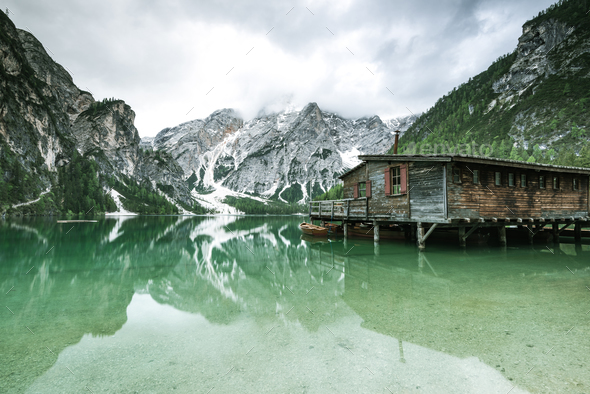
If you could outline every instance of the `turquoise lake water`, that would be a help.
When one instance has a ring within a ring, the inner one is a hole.
[[[406,241],[382,241],[377,249],[371,239],[302,240],[298,227],[301,216],[254,216],[178,217],[110,217],[94,223],[57,224],[54,218],[0,220],[0,289],[3,302],[0,324],[0,393],[492,393],[590,393],[590,244],[527,244],[509,243],[509,247],[471,246],[461,250],[455,243],[429,242],[424,253]]]

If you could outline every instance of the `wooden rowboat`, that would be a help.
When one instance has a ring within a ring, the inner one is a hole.
[[[302,232],[305,234],[313,236],[321,236],[336,235],[340,232],[339,230],[339,226],[335,224],[331,223],[326,223],[326,227],[319,226],[312,224],[303,222],[299,226]]]

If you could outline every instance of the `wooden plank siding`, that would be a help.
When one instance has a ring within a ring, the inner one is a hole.
[[[400,163],[390,163],[386,161],[371,162],[343,177],[343,190],[345,199],[354,197],[354,185],[359,182],[371,181],[371,196],[368,200],[369,217],[382,217],[391,220],[412,218],[417,220],[421,219],[444,218],[445,206],[443,175],[443,164],[435,162],[415,162],[407,163],[408,167],[407,183],[406,187],[407,193],[399,195],[385,195],[385,168],[399,166]]]
[[[402,219],[407,219],[409,216],[409,209],[408,195],[406,194],[385,196],[385,169],[388,167],[399,166],[399,163],[390,164],[387,162],[368,162],[368,175],[371,182],[372,192],[372,196],[369,200],[369,214],[375,217],[383,217],[391,220]]]
[[[449,218],[552,218],[583,217],[588,216],[588,176],[580,174],[560,173],[555,173],[545,170],[539,171],[501,166],[453,162],[447,169],[448,211]],[[453,167],[458,167],[461,171],[459,184],[453,181]],[[495,186],[495,171],[501,172],[502,186]],[[480,184],[473,184],[473,170],[479,170]],[[559,189],[553,190],[552,177],[556,175],[559,179]],[[514,173],[515,186],[508,186],[508,173]],[[539,184],[539,175],[545,176],[545,189],[540,189]],[[528,184],[521,188],[521,174],[526,174]],[[573,190],[573,178],[578,179],[579,185],[578,190]]]
[[[343,199],[350,199],[354,198],[354,185],[359,182],[363,182],[366,181],[366,173],[365,169],[366,165],[361,167],[342,178],[343,182]]]
[[[415,219],[440,218],[445,218],[445,205],[443,176],[444,164],[433,162],[410,162],[408,174],[409,182],[409,193],[411,218]]]

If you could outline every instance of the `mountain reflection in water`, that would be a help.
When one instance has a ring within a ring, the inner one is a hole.
[[[0,222],[1,289],[10,310],[2,321],[0,347],[7,362],[1,366],[0,392],[79,392],[87,387],[94,392],[208,392],[293,392],[404,392],[503,393],[534,392],[583,392],[588,389],[587,295],[582,291],[589,278],[589,245],[563,244],[554,250],[526,246],[460,250],[454,246],[432,245],[421,255],[411,243],[382,242],[378,249],[365,240],[307,240],[300,237],[297,217],[151,217],[113,218],[73,226],[42,219]]]

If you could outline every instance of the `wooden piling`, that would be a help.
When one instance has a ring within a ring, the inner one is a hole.
[[[580,243],[581,241],[581,229],[582,229],[580,221],[575,223],[574,232],[575,243]]]
[[[348,223],[345,222],[343,225],[343,232],[344,238],[347,238],[348,236]]]
[[[374,229],[373,227],[374,235],[374,242],[377,243],[380,241],[379,224],[376,222],[378,221],[373,221],[373,223]]]
[[[460,247],[466,247],[465,228],[465,226],[459,226],[458,230],[459,242]]]
[[[555,223],[552,223],[552,229],[553,241],[555,244],[559,244],[560,243],[559,234],[559,225],[557,222],[553,222]]]
[[[531,246],[534,242],[534,233],[532,227],[533,226],[527,225],[526,227],[528,235],[528,241]]]
[[[417,243],[419,250],[423,250],[425,249],[424,230],[424,229],[421,222],[418,222],[417,225],[416,238],[417,236]]]
[[[418,265],[419,271],[421,274],[424,266],[424,256],[422,251],[419,252],[418,261]]]
[[[499,241],[501,246],[506,246],[507,244],[506,231],[506,227],[503,225],[502,225],[498,227],[498,235]]]
[[[380,257],[380,244],[378,242],[374,242],[374,255],[378,257],[379,255]]]

